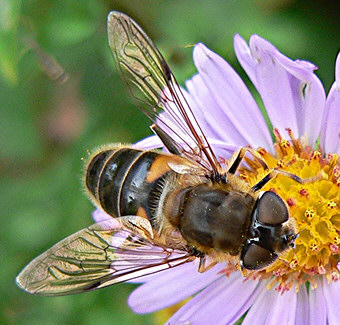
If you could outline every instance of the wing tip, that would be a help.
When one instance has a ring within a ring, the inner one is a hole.
[[[111,11],[108,16],[107,25],[108,36],[109,44],[112,50],[114,55],[116,55],[116,50],[117,34],[120,34],[119,30],[123,27],[119,27],[119,25],[121,25],[123,20],[126,20],[130,17],[125,14],[121,12],[117,11]]]
[[[15,283],[20,289],[25,290],[25,288],[22,282],[21,275],[22,272],[21,271],[15,279]]]
[[[40,285],[39,272],[37,272],[38,266],[35,262],[35,260],[34,260],[22,269],[15,279],[15,283],[19,288],[27,293],[34,295],[44,295],[44,293],[41,286]]]
[[[108,25],[110,26],[114,26],[114,23],[117,21],[124,19],[126,20],[131,19],[128,15],[122,12],[118,11],[110,11],[108,15]]]
[[[126,15],[124,13],[119,11],[113,10],[114,11],[110,11],[108,17],[110,19],[111,19],[122,16],[122,15]]]
[[[22,290],[30,294],[35,294],[35,292],[29,288],[29,286],[27,282],[27,277],[25,275],[25,267],[17,276],[15,279],[15,284]]]

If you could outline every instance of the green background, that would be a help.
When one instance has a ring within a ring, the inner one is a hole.
[[[248,40],[251,34],[256,33],[272,42],[278,49],[291,58],[310,60],[319,66],[318,75],[328,91],[334,79],[334,63],[340,43],[339,1],[281,1],[256,0],[210,1],[198,0],[176,1],[38,1],[0,0],[0,204],[1,208],[0,227],[0,324],[158,324],[154,315],[136,315],[126,306],[126,300],[134,285],[123,284],[80,295],[52,298],[35,297],[24,293],[15,286],[14,279],[18,272],[33,258],[61,239],[92,223],[91,214],[93,207],[83,192],[81,183],[82,173],[82,157],[87,157],[87,150],[109,142],[131,143],[151,134],[148,128],[149,122],[131,103],[116,73],[107,42],[106,20],[109,10],[123,10],[140,23],[162,51],[181,84],[195,72],[191,57],[193,43],[202,42],[228,60],[249,84],[233,53],[233,34],[238,33]],[[50,79],[43,71],[35,50],[26,42],[34,39],[40,50],[54,57],[70,76],[66,83],[61,84]]]

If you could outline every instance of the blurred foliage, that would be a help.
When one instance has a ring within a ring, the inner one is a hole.
[[[15,275],[33,258],[64,237],[90,224],[93,207],[83,194],[81,183],[82,171],[81,157],[86,157],[88,149],[109,142],[133,142],[149,135],[148,122],[131,103],[114,69],[106,33],[106,16],[111,9],[126,12],[142,25],[162,51],[181,84],[195,72],[191,57],[191,45],[201,41],[228,60],[245,79],[244,74],[237,63],[233,51],[233,35],[238,32],[247,39],[254,32],[269,40],[289,57],[310,60],[319,66],[319,76],[328,90],[334,79],[334,65],[340,38],[339,1],[243,0],[215,1],[194,0],[180,1],[112,1],[0,0],[0,105],[1,109],[0,128],[0,202],[2,210],[0,221],[0,240],[1,254],[0,283],[1,301],[0,324],[151,324],[160,321],[152,315],[135,315],[127,308],[126,299],[133,285],[123,284],[81,295],[53,298],[34,297],[20,291],[14,284]],[[44,72],[48,60],[56,60],[65,71],[66,83],[59,83]]]

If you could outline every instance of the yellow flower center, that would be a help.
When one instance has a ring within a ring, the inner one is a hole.
[[[299,235],[295,242],[296,248],[287,250],[271,265],[263,270],[250,272],[249,277],[258,279],[271,278],[270,287],[276,286],[276,290],[283,292],[295,285],[297,290],[301,284],[309,282],[312,288],[316,286],[316,275],[324,275],[330,280],[337,281],[340,275],[337,265],[339,261],[340,233],[340,168],[337,154],[324,155],[319,151],[314,151],[311,147],[302,144],[301,140],[296,140],[290,131],[290,141],[281,138],[279,132],[275,131],[276,141],[275,148],[276,154],[272,155],[262,148],[257,151],[271,168],[278,168],[284,171],[294,174],[307,181],[301,184],[286,176],[279,175],[269,182],[262,190],[272,190],[279,195],[288,205],[290,216],[294,221]],[[241,175],[251,184],[255,184],[269,172],[254,161],[248,160],[252,170],[242,168]]]

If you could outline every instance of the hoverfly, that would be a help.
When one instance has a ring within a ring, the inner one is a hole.
[[[264,268],[274,262],[283,251],[293,246],[297,235],[286,205],[278,195],[270,191],[261,191],[264,185],[281,171],[269,169],[256,151],[245,147],[236,152],[226,168],[222,167],[187,102],[175,78],[160,52],[143,30],[128,16],[119,12],[110,12],[108,19],[108,29],[109,43],[119,71],[136,104],[153,122],[152,129],[160,139],[169,153],[153,150],[140,150],[130,146],[110,145],[95,152],[88,161],[85,172],[85,188],[95,205],[112,217],[82,230],[61,241],[31,262],[17,277],[17,285],[30,293],[42,295],[64,295],[88,291],[151,274],[197,260],[199,261],[198,271],[202,272],[219,262],[231,263],[242,269],[256,270]],[[248,150],[268,171],[267,176],[251,187],[236,174]],[[296,175],[285,174],[297,181],[301,181]]]

